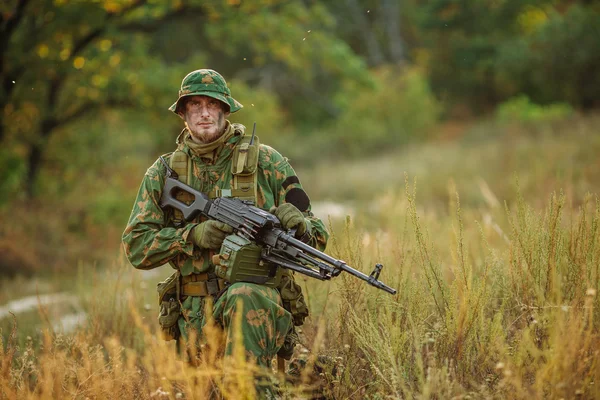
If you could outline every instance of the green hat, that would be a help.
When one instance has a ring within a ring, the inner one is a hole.
[[[230,91],[224,78],[216,71],[209,69],[201,69],[189,73],[182,81],[178,99],[169,109],[176,114],[181,99],[188,96],[201,95],[212,97],[228,105],[231,114],[241,109],[243,105],[234,99],[231,95]]]

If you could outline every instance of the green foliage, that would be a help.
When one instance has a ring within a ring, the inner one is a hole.
[[[107,187],[94,196],[93,202],[90,206],[90,216],[93,223],[100,225],[118,226],[128,219],[130,211],[126,206],[127,202],[122,195],[122,191],[120,187]]]
[[[428,3],[427,7],[419,7],[419,2],[412,2],[410,14],[415,15],[415,62],[426,67],[433,90],[450,104],[459,101],[466,103],[474,111],[485,111],[504,100],[522,93],[541,103],[565,102],[577,107],[593,108],[597,103],[597,94],[600,89],[600,82],[595,72],[600,66],[600,59],[596,50],[600,42],[600,33],[597,28],[600,22],[600,11],[596,5],[584,1],[566,2],[553,2],[541,0],[489,2],[436,0]]]
[[[46,0],[32,3],[20,0],[13,3],[6,13],[8,21],[2,28],[0,68],[4,81],[0,95],[0,106],[3,116],[0,126],[0,139],[5,147],[18,152],[26,169],[22,186],[30,196],[39,193],[37,178],[46,161],[44,156],[50,139],[75,121],[94,118],[99,111],[109,108],[150,108],[158,96],[172,80],[166,79],[162,64],[150,56],[148,49],[148,36],[132,34],[127,30],[140,31],[149,22],[156,22],[174,10],[175,5],[166,3],[144,5],[143,12],[139,12],[143,2],[124,3],[118,2],[61,2]],[[152,70],[153,75],[143,73]]]
[[[529,98],[525,95],[521,95],[499,104],[496,110],[496,117],[500,122],[505,122],[535,123],[556,121],[567,118],[573,114],[573,109],[569,104],[563,103],[557,103],[546,105],[539,105],[531,102]]]
[[[594,1],[507,0],[490,2],[441,0],[312,2],[269,0],[233,1],[117,1],[11,0],[0,5],[0,268],[6,273],[48,274],[56,269],[68,270],[39,292],[72,290],[72,270],[83,259],[75,291],[90,319],[87,331],[70,354],[48,339],[39,358],[29,346],[13,365],[14,347],[0,343],[0,363],[6,367],[1,391],[19,387],[9,398],[32,397],[51,386],[72,396],[149,398],[164,380],[182,371],[171,350],[152,360],[157,343],[150,329],[131,318],[155,319],[152,283],[122,279],[127,268],[121,260],[104,275],[93,272],[87,261],[113,265],[124,222],[144,171],[160,154],[171,151],[183,123],[166,108],[175,100],[182,77],[194,68],[209,67],[221,71],[245,108],[231,118],[251,128],[255,120],[260,138],[291,158],[315,204],[319,198],[356,202],[358,214],[340,235],[337,220],[329,252],[368,274],[376,260],[386,265],[381,278],[400,290],[396,298],[371,291],[358,281],[342,276],[331,282],[303,282],[313,313],[303,335],[316,352],[320,328],[327,334],[326,351],[339,362],[340,375],[329,383],[336,398],[426,398],[481,397],[542,398],[597,397],[600,286],[600,205],[588,192],[596,191],[600,177],[597,161],[600,144],[598,116],[576,117],[574,109],[598,106],[600,9]],[[489,111],[498,105],[494,120],[451,135],[439,135],[457,140],[426,143],[442,112],[440,103],[448,110]],[[17,317],[21,333],[37,337],[40,326],[62,316],[42,310]],[[2,302],[38,291],[30,278],[4,282]],[[419,196],[412,187],[405,191],[402,170],[420,179]],[[30,185],[40,200],[23,203],[24,187]],[[516,171],[520,181],[517,191],[508,176]],[[11,321],[2,319],[3,333],[11,330]],[[550,195],[560,187],[565,194]]]
[[[331,129],[338,151],[355,155],[401,145],[411,141],[423,141],[435,126],[440,114],[440,106],[431,92],[423,74],[417,69],[381,68],[373,75],[377,86],[372,89],[352,87],[339,93],[339,102],[344,104],[344,111]]]
[[[600,57],[596,50],[600,42],[600,32],[597,28],[600,24],[600,10],[576,4],[563,13],[553,9],[536,9],[525,9],[521,15],[521,24],[536,17],[525,18],[531,15],[540,15],[539,21],[516,37],[500,46],[497,61],[498,74],[502,82],[511,86],[515,92],[525,92],[533,99],[542,103],[565,102],[577,107],[591,108],[597,105],[597,94],[600,89],[600,79],[596,72],[600,66]]]
[[[235,67],[234,71],[249,82],[256,83],[270,91],[277,93],[283,105],[291,111],[290,116],[296,124],[307,124],[312,126],[336,115],[339,111],[330,105],[328,101],[339,89],[344,82],[348,80],[367,84],[371,81],[363,60],[355,54],[350,47],[333,33],[334,19],[326,6],[318,2],[309,3],[282,1],[267,2],[267,7],[259,2],[241,2],[235,6],[222,2],[213,2],[206,7],[209,13],[218,23],[209,24],[206,29],[207,43],[225,58],[223,63],[225,68]]]
[[[237,75],[241,91],[248,84],[261,87],[246,102],[260,107],[266,122],[259,121],[265,135],[279,138],[283,118],[298,121],[308,115],[319,119],[337,112],[326,97],[332,97],[345,81],[369,82],[370,78],[361,59],[332,32],[334,22],[326,7],[319,4],[306,5],[300,2],[246,2],[240,3],[181,1],[165,2],[58,2],[47,0],[30,4],[24,0],[18,0],[6,6],[7,24],[2,25],[0,69],[5,80],[0,89],[0,108],[3,114],[0,137],[4,145],[14,151],[20,147],[26,174],[18,174],[29,195],[44,194],[36,179],[45,166],[48,141],[56,134],[73,128],[72,122],[95,119],[105,109],[128,109],[145,114],[147,121],[141,125],[150,126],[164,118],[164,109],[175,97],[180,80],[188,71],[205,66],[208,56],[233,84]],[[249,111],[241,120],[259,120],[256,112]],[[181,47],[162,39],[181,36]],[[279,103],[293,111],[282,118]],[[174,46],[188,49],[185,53],[173,51]]]
[[[13,200],[23,176],[25,169],[22,159],[18,155],[13,153],[8,149],[0,149],[0,208]]]
[[[244,105],[243,109],[236,113],[231,115],[229,119],[233,122],[241,123],[245,126],[248,133],[251,133],[254,122],[257,122],[256,134],[260,137],[261,142],[267,144],[274,146],[278,143],[282,143],[288,135],[286,133],[286,114],[282,108],[276,95],[263,88],[257,87],[252,87],[241,81],[237,80],[233,80],[227,83],[232,92],[233,97]]]

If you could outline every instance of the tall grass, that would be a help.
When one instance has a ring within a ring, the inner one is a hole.
[[[407,398],[448,398],[454,396],[475,396],[506,398],[568,398],[581,395],[589,399],[598,395],[594,381],[598,370],[594,356],[598,353],[598,319],[594,311],[598,304],[598,274],[600,203],[589,196],[581,208],[566,210],[564,195],[552,195],[543,211],[533,210],[520,197],[513,208],[507,207],[501,225],[511,226],[506,239],[491,248],[489,238],[499,234],[495,229],[486,230],[485,222],[465,221],[465,216],[473,213],[462,211],[458,197],[452,206],[453,216],[436,223],[435,238],[427,227],[429,220],[418,212],[414,188],[407,184],[407,193],[396,201],[407,206],[398,213],[386,208],[386,217],[398,222],[409,220],[412,234],[409,240],[397,243],[402,226],[378,248],[386,249],[380,257],[391,261],[383,276],[399,289],[399,295],[391,297],[348,281],[342,281],[338,293],[342,302],[337,310],[328,310],[327,319],[354,351],[344,351],[342,343],[333,343],[333,352],[343,356],[343,364],[348,366],[337,389],[339,397],[344,398],[355,394]],[[361,265],[361,259],[374,256],[377,245],[363,247],[352,234],[336,238],[333,250],[352,264]],[[439,248],[435,239],[449,235],[449,248]]]
[[[512,151],[503,141],[512,140],[516,148],[535,149],[536,138],[499,135],[501,141],[486,143],[473,138],[472,146],[439,148],[441,160],[433,156],[435,148],[426,145],[404,179],[375,166],[388,184],[370,179],[372,171],[362,176],[358,167],[350,167],[348,180],[337,182],[337,188],[367,197],[360,185],[368,186],[371,206],[342,221],[330,220],[332,236],[327,252],[368,274],[377,261],[385,265],[380,279],[399,290],[393,297],[345,274],[327,283],[298,276],[312,313],[300,334],[302,345],[297,347],[295,356],[309,360],[298,381],[286,382],[273,371],[261,371],[246,362],[239,351],[230,359],[223,360],[217,351],[221,333],[211,325],[200,367],[191,367],[177,356],[173,344],[160,341],[156,334],[156,303],[152,287],[159,277],[145,278],[121,259],[102,273],[82,264],[76,286],[72,287],[88,317],[88,324],[67,335],[51,329],[47,320],[41,337],[32,333],[17,314],[15,330],[4,320],[0,356],[0,398],[206,398],[215,391],[225,398],[256,398],[254,380],[258,377],[276,382],[284,398],[310,397],[317,392],[332,398],[372,399],[395,398],[439,399],[450,398],[600,398],[599,380],[600,278],[600,199],[583,191],[599,180],[588,164],[592,158],[589,148],[599,144],[587,127],[576,134],[591,140],[588,149],[572,145],[560,134],[547,135],[527,162],[525,150]],[[503,172],[501,158],[512,165],[540,166],[544,158],[557,162],[538,170],[518,169],[518,180]],[[569,176],[561,176],[553,167],[563,165],[568,157],[577,163]],[[428,162],[436,162],[442,174],[423,173]],[[481,180],[475,167],[488,160]],[[565,192],[551,192],[566,182]],[[327,169],[318,169],[329,182]],[[460,170],[452,166],[465,159]],[[321,195],[335,189],[320,188]]]
[[[521,398],[592,398],[600,395],[595,384],[598,375],[599,321],[594,309],[598,307],[600,240],[597,230],[600,219],[600,201],[590,196],[580,208],[567,208],[564,195],[552,195],[543,211],[532,209],[521,197],[512,208],[507,207],[499,224],[510,227],[505,239],[492,248],[489,239],[499,235],[483,221],[474,221],[472,210],[462,210],[458,196],[450,206],[454,213],[443,220],[419,212],[416,184],[406,182],[406,191],[395,200],[405,206],[386,210],[387,217],[399,222],[391,231],[374,236],[347,219],[344,229],[332,237],[330,253],[367,272],[375,260],[386,262],[381,278],[400,290],[395,297],[371,288],[355,278],[343,276],[331,283],[304,280],[313,314],[302,335],[304,344],[316,353],[325,353],[337,368],[321,375],[333,398],[446,398],[450,397]],[[172,344],[157,339],[154,322],[142,319],[147,313],[138,287],[116,279],[91,293],[86,305],[91,324],[68,336],[46,331],[39,349],[30,341],[24,346],[15,346],[16,330],[7,336],[2,347],[0,387],[3,398],[179,398],[205,398],[214,389],[227,398],[255,398],[253,378],[264,373],[244,361],[243,353],[236,353],[233,360],[222,360],[215,351],[206,351],[200,368],[191,367],[176,356]],[[217,349],[218,328],[209,326],[207,349]],[[282,390],[305,390],[308,386],[287,387],[282,383]],[[447,248],[438,246],[437,239],[448,244]]]

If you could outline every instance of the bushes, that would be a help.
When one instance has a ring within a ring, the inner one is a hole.
[[[12,149],[4,148],[0,150],[0,207],[1,207],[13,200],[18,193],[19,184],[25,172],[25,165],[18,155],[11,151]]]
[[[241,123],[246,126],[246,132],[251,134],[254,121],[257,122],[256,133],[260,138],[261,143],[276,146],[276,143],[282,143],[283,136],[286,136],[286,116],[275,94],[264,89],[251,87],[240,81],[232,80],[229,84],[233,97],[244,105],[243,109],[229,117],[230,121]]]
[[[253,122],[257,121],[257,132],[262,142],[273,146],[295,161],[295,165],[312,163],[319,158],[331,158],[337,156],[369,156],[364,152],[372,152],[397,147],[412,141],[421,141],[428,137],[439,118],[442,108],[433,95],[423,73],[415,68],[402,68],[387,66],[373,71],[374,85],[369,86],[359,82],[349,82],[338,94],[335,101],[336,108],[342,110],[340,116],[327,125],[319,126],[315,122],[307,121],[302,129],[290,126],[286,115],[274,93],[261,89],[252,88],[241,82],[233,80],[230,85],[234,97],[244,105],[244,109],[229,118],[234,122],[241,122],[251,132]]]
[[[548,17],[543,23],[538,25],[527,35],[516,37],[499,46],[496,58],[497,72],[504,86],[512,89],[512,93],[524,92],[537,101],[547,103],[559,101],[568,103],[578,108],[591,109],[598,105],[598,91],[600,87],[600,79],[596,72],[600,66],[600,58],[597,50],[600,39],[600,13],[590,7],[574,4],[566,12],[544,11]]]
[[[508,100],[499,105],[496,111],[496,119],[502,122],[515,122],[528,123],[551,122],[566,118],[572,115],[574,111],[572,107],[565,103],[555,103],[547,105],[539,105],[534,103],[525,95],[521,95]]]
[[[431,91],[424,75],[417,68],[401,69],[393,67],[386,67],[374,71],[375,88],[348,88],[341,93],[341,102],[345,103],[345,109],[340,117],[328,131],[335,143],[337,150],[356,155],[368,151],[379,150],[389,147],[395,147],[413,140],[419,141],[425,138],[438,120],[441,110]]]

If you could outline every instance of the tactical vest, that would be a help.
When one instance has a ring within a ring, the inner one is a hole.
[[[232,180],[230,189],[217,189],[207,193],[208,197],[212,199],[219,197],[233,197],[256,205],[257,201],[257,175],[260,143],[257,135],[253,137],[244,133],[234,149],[232,157],[231,166]],[[183,183],[189,185],[192,181],[193,168],[192,161],[185,151],[178,149],[172,153],[169,165],[178,175],[178,180]],[[178,191],[174,196],[179,200],[189,205],[194,200],[193,196],[186,192]],[[178,210],[174,210],[170,219],[176,227],[184,222],[182,213]]]
[[[232,189],[224,189],[214,190],[207,194],[212,199],[218,197],[234,197],[257,204],[257,177],[260,142],[258,137],[244,134],[233,151],[231,166],[232,178]],[[278,277],[275,279],[277,288],[281,295],[282,302],[285,309],[292,314],[294,325],[302,325],[309,312],[300,286],[295,282],[292,271],[279,269]],[[189,184],[192,180],[193,166],[189,156],[183,151],[178,149],[173,154],[168,165],[178,174],[178,178],[182,183]],[[177,225],[183,221],[182,212],[173,209],[174,213],[167,219]],[[189,204],[193,201],[193,197],[186,192],[180,192],[175,195],[179,200]],[[171,263],[173,268],[178,269],[175,265]],[[293,350],[295,342],[290,346]]]

